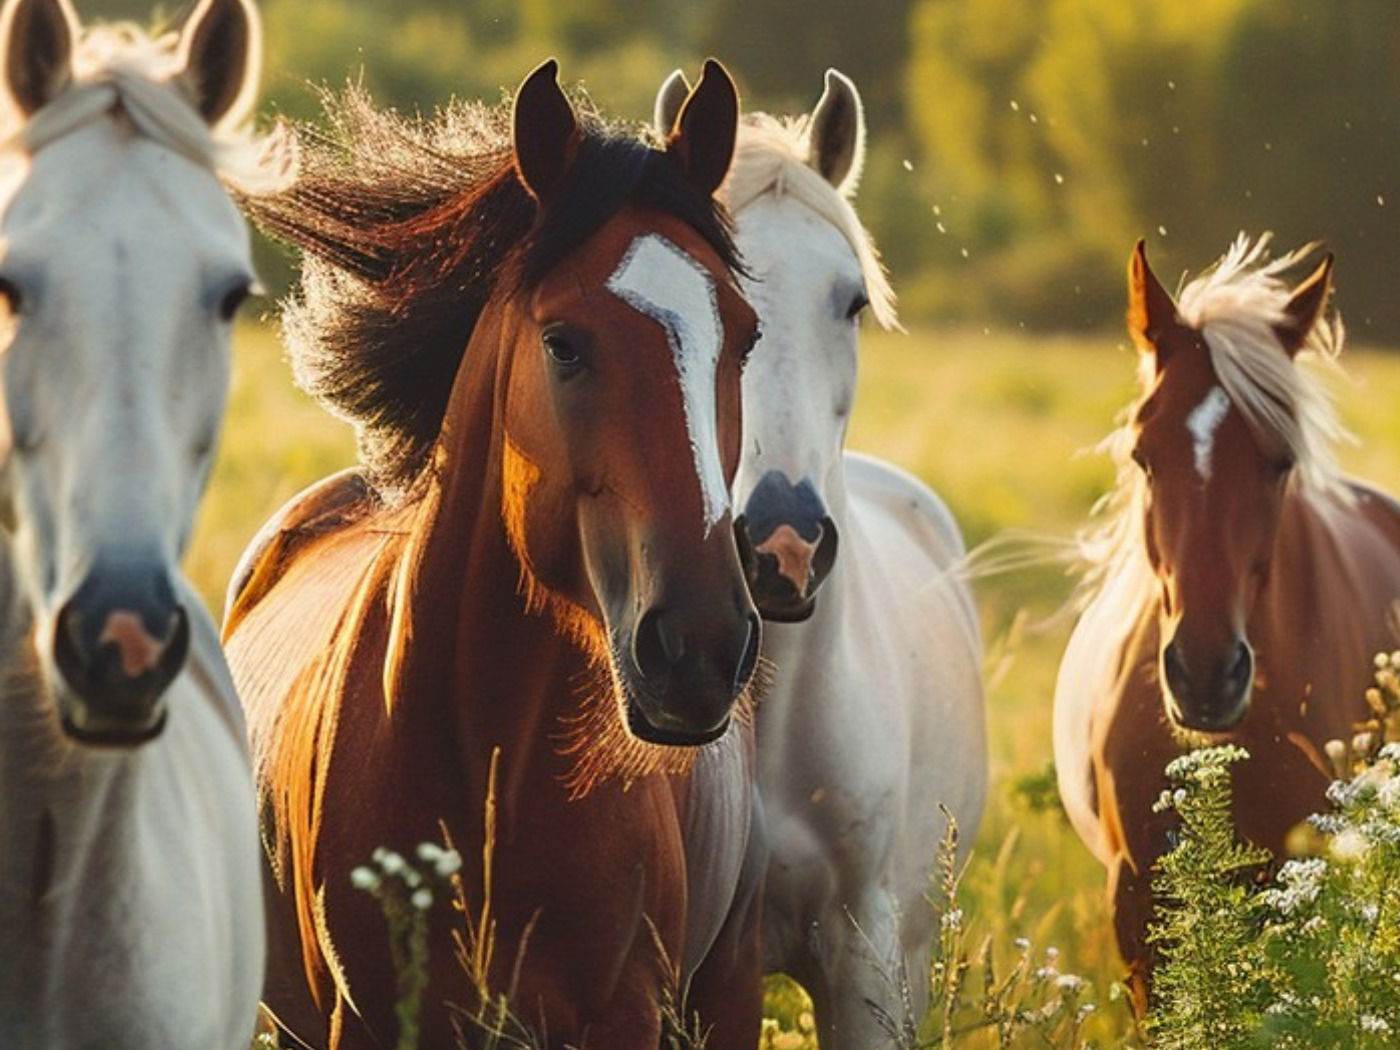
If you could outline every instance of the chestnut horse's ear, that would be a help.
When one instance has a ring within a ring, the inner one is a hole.
[[[516,169],[523,185],[542,206],[548,203],[560,186],[575,158],[579,140],[579,130],[575,112],[557,81],[558,62],[551,58],[542,63],[524,79],[515,95],[512,115],[513,143]]]
[[[1295,289],[1285,309],[1286,320],[1273,328],[1281,344],[1290,357],[1295,356],[1305,343],[1314,326],[1318,322],[1326,308],[1332,287],[1334,256],[1329,252],[1315,271]]]
[[[1165,364],[1166,347],[1159,342],[1159,337],[1172,325],[1176,323],[1176,308],[1173,300],[1160,283],[1148,264],[1144,240],[1139,238],[1131,255],[1128,268],[1129,302],[1127,314],[1127,323],[1132,340],[1142,352],[1156,355],[1159,368]]]
[[[675,130],[678,117],[685,101],[691,92],[691,88],[682,70],[676,69],[668,76],[659,89],[654,103],[653,118],[654,129],[663,141],[668,141]]]
[[[808,165],[819,173],[841,194],[848,197],[854,194],[862,172],[865,155],[865,122],[860,95],[852,81],[836,69],[830,67],[825,74],[824,92],[812,113],[810,123]]]
[[[68,0],[7,0],[0,12],[0,59],[4,64],[4,84],[12,103],[22,117],[27,117],[43,107],[65,88],[72,79],[72,53],[80,31],[80,23]]]
[[[211,127],[239,125],[250,116],[257,99],[262,59],[262,38],[260,17],[251,0],[200,0],[180,29],[179,52],[182,59],[180,76],[189,88],[196,108]]]
[[[732,159],[738,120],[738,96],[733,80],[723,66],[715,59],[707,59],[699,82],[681,106],[667,144],[667,151],[676,158],[694,185],[709,197],[723,183]]]

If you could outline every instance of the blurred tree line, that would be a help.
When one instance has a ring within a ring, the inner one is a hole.
[[[1318,238],[1339,254],[1340,305],[1361,338],[1400,339],[1400,294],[1392,293],[1392,261],[1400,241],[1400,104],[1400,4],[1395,0],[1049,0],[386,0],[263,0],[268,43],[268,110],[314,120],[319,103],[312,86],[361,79],[383,102],[427,111],[449,96],[495,99],[550,53],[610,115],[643,121],[661,77],[679,65],[693,76],[707,53],[722,58],[739,79],[746,106],[790,113],[811,109],[827,65],[853,76],[866,99],[871,154],[858,204],[891,266],[906,318],[1058,328],[1118,325],[1123,303],[1123,267],[1134,238],[1146,235],[1159,274],[1198,269],[1217,256],[1238,230],[1276,230],[1280,249]],[[142,0],[77,0],[84,16],[149,18]]]

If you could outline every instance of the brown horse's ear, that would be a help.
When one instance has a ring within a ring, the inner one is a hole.
[[[1290,357],[1295,356],[1305,343],[1313,328],[1325,311],[1332,288],[1334,256],[1329,252],[1315,271],[1295,289],[1285,309],[1286,320],[1274,328],[1281,344]]]
[[[27,117],[43,107],[65,88],[72,79],[71,57],[80,29],[80,23],[68,0],[7,0],[0,12],[0,59],[4,64],[4,83],[12,103],[21,116]]]
[[[1148,264],[1144,240],[1140,238],[1135,245],[1128,265],[1128,286],[1129,298],[1127,321],[1130,335],[1141,352],[1155,354],[1159,368],[1165,364],[1166,348],[1158,339],[1172,325],[1176,323],[1176,308],[1173,300],[1160,283]]]
[[[852,81],[836,69],[830,67],[825,74],[824,91],[810,118],[808,165],[820,173],[841,195],[850,197],[855,192],[863,167],[865,152],[865,122],[860,95]]]
[[[694,185],[708,196],[713,194],[723,182],[732,159],[738,120],[738,96],[733,80],[723,66],[715,59],[707,59],[699,82],[681,105],[666,150],[676,158]]]
[[[558,62],[551,58],[542,63],[524,79],[515,96],[512,117],[514,155],[517,172],[524,186],[541,205],[546,205],[558,189],[575,158],[579,140],[579,130],[575,112],[557,81]]]
[[[675,130],[680,112],[692,89],[682,70],[676,69],[668,76],[659,89],[654,103],[653,118],[654,129],[664,141],[668,141]]]
[[[258,98],[258,82],[262,74],[262,22],[251,0],[200,0],[180,29],[180,75],[189,89],[195,107],[212,128],[221,125],[233,127],[248,119]]]

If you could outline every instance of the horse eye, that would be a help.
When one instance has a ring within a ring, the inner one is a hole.
[[[23,297],[18,287],[11,279],[0,276],[0,299],[3,299],[9,312],[16,315],[22,307]]]
[[[1150,469],[1145,455],[1139,446],[1134,446],[1130,454],[1133,462],[1142,470],[1146,473],[1150,474]]]
[[[747,362],[762,336],[762,330],[760,325],[755,325],[752,330],[749,336],[741,348],[738,356],[741,365]]]
[[[855,295],[848,308],[845,316],[847,320],[855,321],[869,304],[869,299],[863,290]]]
[[[252,281],[242,281],[229,289],[220,300],[219,309],[219,315],[224,322],[231,322],[238,310],[253,292]]]
[[[545,352],[556,365],[565,370],[577,369],[583,365],[583,358],[578,339],[557,328],[548,328],[541,333],[541,341]]]

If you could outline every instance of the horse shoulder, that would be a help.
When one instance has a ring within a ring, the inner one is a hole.
[[[261,600],[281,576],[284,567],[294,554],[310,540],[342,528],[363,518],[377,504],[374,494],[360,469],[351,467],[320,480],[289,500],[264,524],[240,558],[227,590],[224,614],[224,636],[229,637],[249,609]]]

